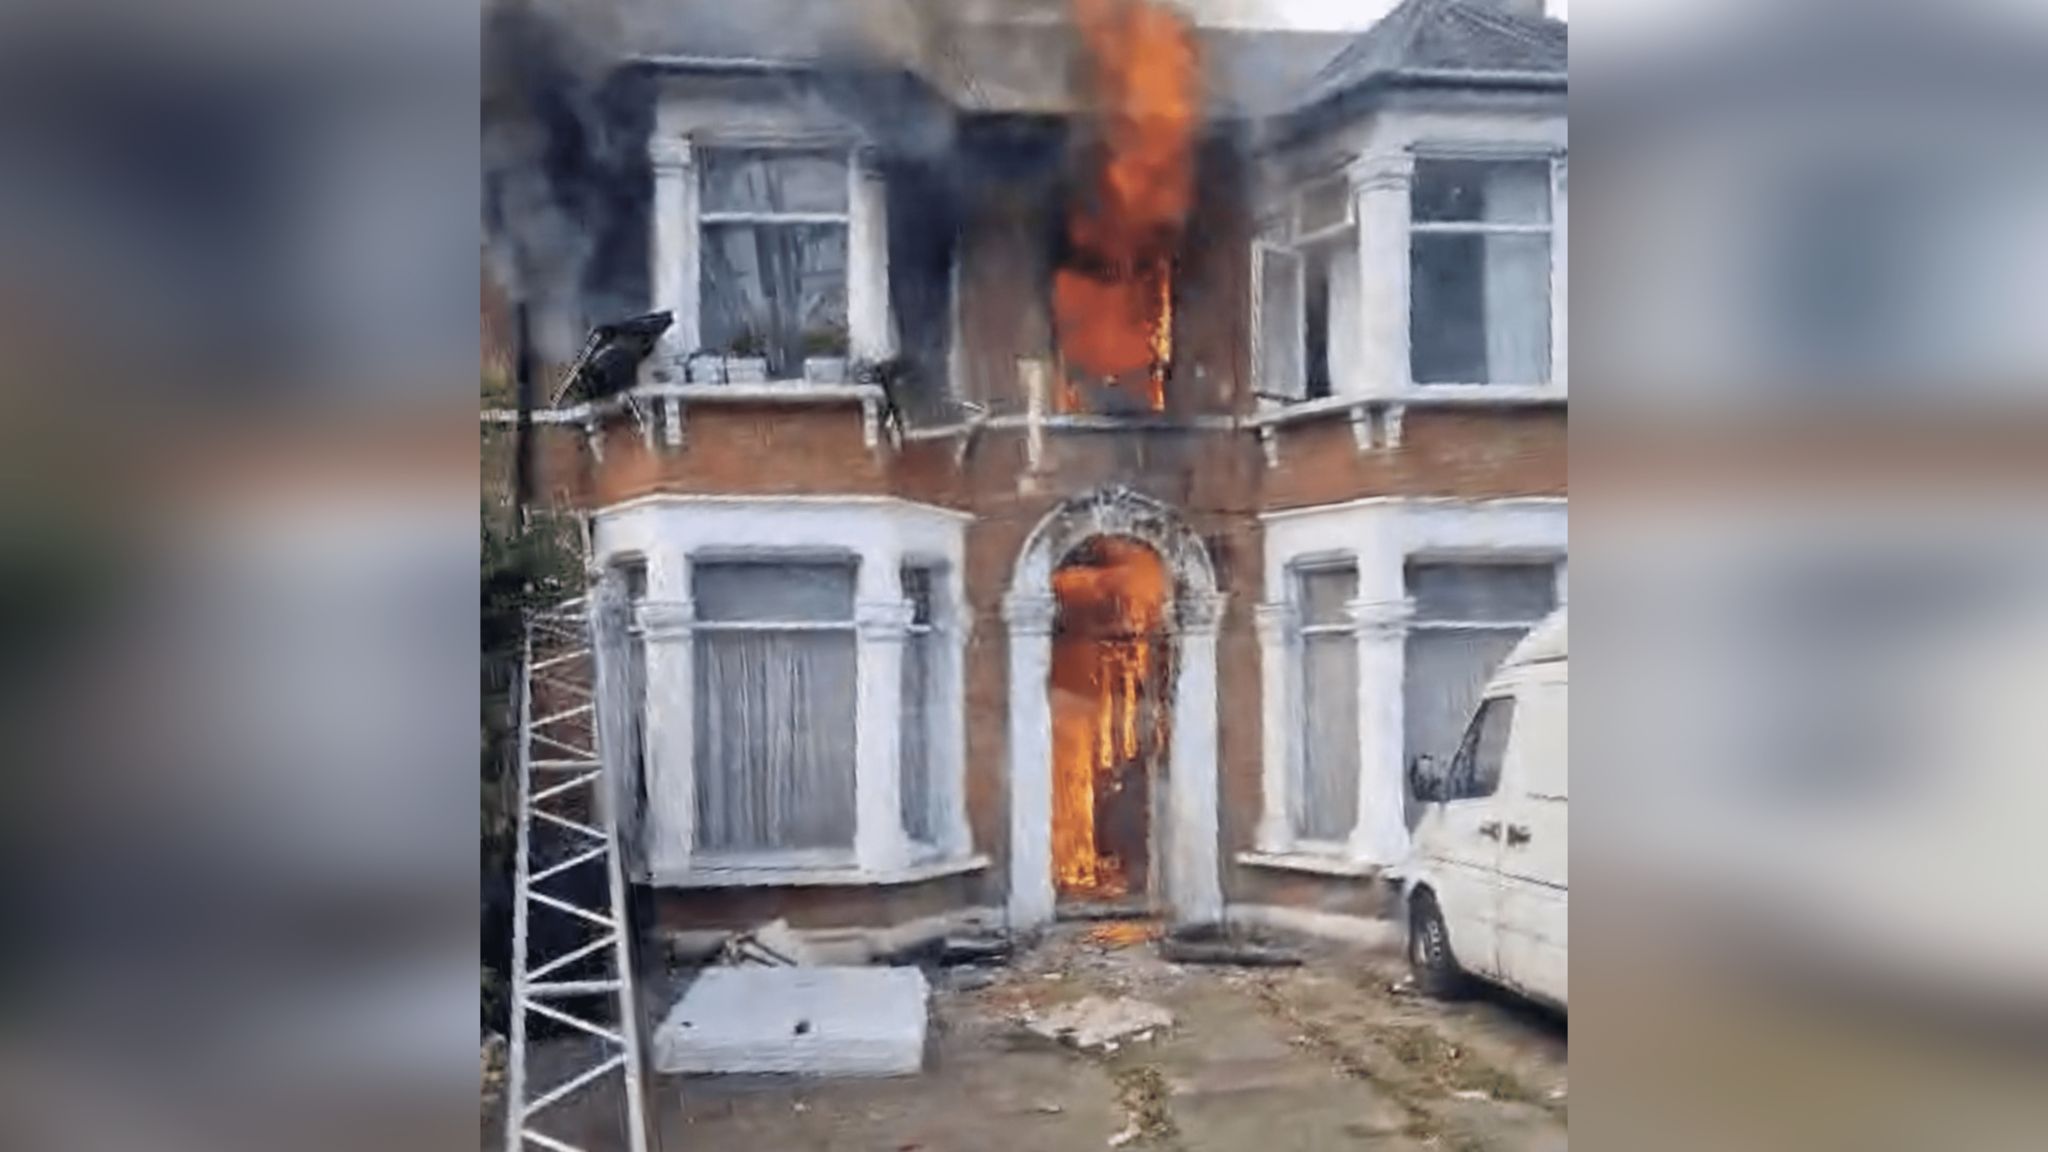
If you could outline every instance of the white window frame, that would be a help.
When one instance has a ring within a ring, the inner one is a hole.
[[[1355,645],[1359,626],[1351,611],[1351,602],[1357,599],[1362,578],[1356,556],[1349,554],[1308,554],[1289,563],[1288,597],[1294,608],[1296,624],[1291,649],[1292,679],[1297,688],[1293,696],[1291,733],[1290,790],[1304,784],[1309,744],[1307,707],[1309,674],[1308,645],[1310,637],[1340,635],[1353,642],[1354,685],[1357,677]],[[1352,598],[1344,605],[1345,619],[1315,625],[1307,620],[1304,578],[1315,572],[1347,571],[1352,577]],[[1287,814],[1293,851],[1341,858],[1348,850],[1348,839],[1316,840],[1305,835],[1291,806]],[[1351,821],[1355,823],[1358,814],[1354,810]]]
[[[944,856],[946,836],[946,758],[944,754],[949,677],[954,662],[943,641],[953,626],[956,613],[945,594],[948,573],[945,562],[912,556],[905,557],[900,570],[926,572],[931,620],[920,624],[916,619],[915,604],[906,587],[905,660],[911,644],[922,638],[929,642],[926,686],[928,697],[917,704],[925,729],[926,766],[932,810],[926,815],[935,834],[931,840],[920,840],[906,823],[904,830],[914,855],[925,860]],[[906,719],[912,715],[912,701],[903,700],[898,709]]]
[[[833,550],[792,549],[787,551],[729,550],[712,547],[689,555],[692,577],[699,566],[730,563],[844,566],[853,574],[855,593],[853,609],[845,620],[788,620],[698,620],[695,625],[697,635],[839,633],[853,637],[858,655],[859,636],[858,597],[860,558],[855,554]],[[811,869],[852,866],[856,861],[856,844],[840,848],[776,849],[743,852],[721,851],[696,847],[693,860],[709,868],[752,869],[772,868]],[[699,707],[696,694],[705,691],[702,682],[693,684],[692,709]],[[697,765],[700,776],[705,766]]]
[[[762,134],[728,130],[705,124],[691,124],[688,106],[665,106],[657,111],[658,128],[648,143],[654,182],[650,226],[652,308],[669,311],[673,319],[650,373],[680,382],[687,378],[687,358],[704,353],[701,278],[704,228],[719,223],[843,224],[847,229],[847,279],[848,363],[885,360],[896,354],[898,342],[889,296],[887,189],[870,150],[844,127]],[[765,153],[781,152],[844,153],[848,159],[848,199],[845,213],[704,212],[700,152]]]
[[[1341,173],[1305,179],[1289,187],[1278,210],[1268,218],[1253,240],[1251,276],[1251,360],[1254,396],[1263,404],[1294,405],[1328,400],[1346,393],[1345,381],[1338,380],[1334,347],[1341,331],[1349,335],[1356,323],[1340,325],[1334,312],[1326,314],[1324,355],[1328,380],[1328,395],[1313,398],[1308,394],[1309,368],[1307,273],[1311,259],[1328,258],[1329,247],[1358,242],[1356,201],[1348,177]],[[1295,315],[1293,325],[1295,379],[1280,381],[1267,377],[1265,360],[1266,264],[1278,258],[1293,262]],[[1313,228],[1307,226],[1305,204],[1312,193],[1334,185],[1344,190],[1343,213],[1338,221]]]
[[[1482,222],[1423,222],[1412,216],[1413,173],[1406,193],[1411,205],[1408,222],[1407,258],[1412,261],[1416,237],[1434,235],[1542,235],[1548,240],[1548,361],[1542,381],[1450,381],[1424,384],[1413,379],[1413,348],[1408,348],[1402,378],[1408,392],[1421,396],[1483,396],[1490,391],[1510,395],[1562,392],[1564,383],[1561,335],[1563,328],[1563,272],[1561,245],[1566,239],[1561,168],[1563,156],[1553,150],[1524,146],[1431,145],[1419,144],[1409,150],[1414,166],[1437,162],[1547,164],[1551,176],[1546,186],[1548,222],[1539,224]],[[1414,286],[1404,279],[1408,294],[1405,303],[1404,329],[1413,323]]]

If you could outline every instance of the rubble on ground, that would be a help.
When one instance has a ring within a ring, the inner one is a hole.
[[[1114,1052],[1125,1043],[1145,1043],[1174,1023],[1173,1013],[1162,1006],[1135,998],[1090,996],[1028,1015],[1023,1019],[1023,1026],[1034,1034],[1086,1051]]]
[[[734,933],[722,946],[716,963],[729,966],[805,967],[819,965],[819,959],[785,920],[779,918],[747,931]]]

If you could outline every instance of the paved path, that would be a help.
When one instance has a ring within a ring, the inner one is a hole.
[[[1549,1152],[1566,1148],[1566,1029],[1561,1019],[1498,996],[1444,1006],[1400,990],[1399,962],[1325,952],[1302,968],[1262,970],[1171,965],[1115,927],[1070,924],[981,987],[955,988],[941,975],[925,1074],[897,1080],[807,1083],[761,1078],[662,1078],[655,1089],[662,1152],[1077,1152],[1115,1147],[1163,1152],[1302,1152],[1352,1149],[1391,1152]],[[1017,1024],[1023,1014],[1089,994],[1134,996],[1169,1007],[1177,1023],[1163,1035],[1107,1053],[1082,1054],[1028,1034]]]

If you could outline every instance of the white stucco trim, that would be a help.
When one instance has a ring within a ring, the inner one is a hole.
[[[658,885],[705,886],[768,870],[817,874],[837,882],[901,883],[904,873],[972,858],[965,811],[964,750],[957,723],[947,723],[933,742],[935,791],[946,807],[937,821],[946,834],[937,859],[910,842],[899,809],[900,659],[911,613],[899,577],[906,562],[938,568],[945,605],[964,605],[965,515],[888,496],[751,497],[656,494],[608,506],[592,516],[592,557],[601,570],[628,555],[647,564],[647,593],[640,610],[648,664],[645,853],[650,880]],[[784,557],[798,555],[847,555],[857,562],[855,631],[860,674],[855,705],[856,831],[850,859],[814,860],[797,855],[757,862],[762,867],[732,868],[695,857],[694,637],[696,628],[689,573],[694,558]],[[965,710],[964,667],[948,660],[933,707],[942,718]],[[942,632],[964,632],[965,620],[942,620]]]
[[[1358,594],[1349,605],[1358,646],[1359,738],[1359,808],[1352,833],[1341,851],[1329,854],[1334,866],[1361,867],[1397,865],[1406,855],[1404,736],[1405,645],[1410,613],[1404,567],[1411,558],[1548,559],[1556,563],[1560,603],[1564,598],[1568,532],[1567,505],[1563,497],[1467,501],[1438,498],[1372,497],[1343,503],[1265,513],[1265,584],[1271,600],[1259,606],[1266,764],[1262,774],[1263,810],[1258,826],[1259,863],[1282,868],[1308,852],[1294,838],[1287,813],[1301,737],[1294,709],[1300,648],[1293,575],[1297,566],[1346,558],[1357,564]]]
[[[1175,650],[1172,720],[1164,826],[1152,828],[1164,889],[1152,897],[1177,924],[1216,924],[1223,914],[1219,867],[1217,632],[1224,606],[1205,545],[1168,506],[1125,487],[1113,486],[1062,502],[1045,516],[1028,537],[1015,564],[1002,612],[1009,631],[1009,720],[1010,868],[1008,910],[1012,927],[1027,928],[1050,922],[1056,906],[1051,857],[1052,741],[1049,689],[1054,616],[1053,571],[1076,546],[1096,536],[1113,535],[1137,540],[1155,549],[1174,581],[1172,612]]]

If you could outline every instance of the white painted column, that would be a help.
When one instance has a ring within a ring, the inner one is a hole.
[[[1293,720],[1292,674],[1296,665],[1295,639],[1298,628],[1298,612],[1290,602],[1260,604],[1256,610],[1261,659],[1262,771],[1262,809],[1255,839],[1260,851],[1283,854],[1293,849],[1294,831],[1291,815],[1291,796],[1296,752],[1300,744]]]
[[[1186,925],[1214,924],[1222,920],[1223,906],[1218,863],[1220,841],[1218,759],[1217,635],[1226,600],[1222,595],[1184,597],[1176,607],[1177,644],[1169,782],[1168,882],[1174,922]]]
[[[1027,928],[1052,921],[1055,901],[1051,852],[1052,792],[1052,716],[1049,693],[1056,600],[1052,596],[1011,594],[1004,598],[1001,610],[1008,627],[1009,669],[1009,717],[1010,831],[1008,848],[1010,864],[1008,908],[1012,928]]]
[[[886,186],[871,156],[857,151],[850,171],[848,256],[849,266],[847,305],[851,354],[856,359],[880,360],[895,355],[895,339],[888,297],[888,235]]]
[[[1360,758],[1359,813],[1348,847],[1353,860],[1387,866],[1404,860],[1409,845],[1405,814],[1404,712],[1405,637],[1413,606],[1405,599],[1363,598],[1347,603],[1354,626],[1357,649]]]
[[[1406,391],[1410,383],[1410,189],[1414,168],[1414,156],[1404,152],[1367,154],[1347,169],[1355,202],[1358,250],[1357,336],[1353,349],[1357,370],[1354,391],[1371,396],[1394,395]]]
[[[969,628],[957,616],[943,621],[937,634],[936,649],[943,663],[938,679],[943,688],[937,705],[931,753],[936,759],[934,782],[940,790],[939,848],[947,859],[960,859],[973,853],[972,833],[966,802],[965,668]],[[954,599],[951,603],[962,604],[964,600]]]
[[[1550,384],[1560,388],[1568,387],[1568,251],[1568,155],[1560,155],[1552,159],[1552,208],[1553,218],[1551,280],[1551,361]]]
[[[688,600],[641,603],[637,611],[646,653],[646,859],[656,883],[679,878],[689,870],[696,829],[694,765],[694,605]]]
[[[661,358],[679,361],[700,346],[698,209],[699,187],[692,146],[687,139],[658,135],[651,138],[649,147],[653,178],[650,229],[652,235],[650,277],[652,309],[671,311],[674,321],[663,337]]]
[[[878,872],[900,869],[911,863],[911,847],[901,816],[900,775],[901,689],[903,649],[911,618],[909,603],[899,600],[864,600],[856,606],[858,632],[856,725],[856,863],[863,871]]]

